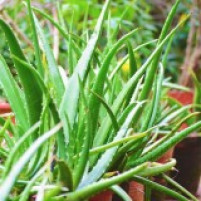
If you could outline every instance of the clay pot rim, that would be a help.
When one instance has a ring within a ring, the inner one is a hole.
[[[10,104],[6,102],[0,102],[0,108],[3,109],[11,109]]]

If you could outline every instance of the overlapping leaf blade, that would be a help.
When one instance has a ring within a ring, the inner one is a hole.
[[[72,128],[73,126],[75,117],[77,113],[77,111],[79,95],[80,90],[79,89],[79,78],[82,82],[86,74],[89,67],[89,63],[92,58],[92,56],[96,47],[97,42],[100,36],[100,35],[102,28],[104,19],[106,15],[109,4],[111,0],[107,0],[105,3],[104,7],[100,15],[96,26],[94,32],[91,37],[83,53],[76,66],[73,74],[69,81],[68,85],[65,91],[64,95],[59,111],[61,118],[63,118],[65,114],[68,116],[69,122]],[[64,129],[66,141],[67,143],[69,140],[69,132],[68,127],[64,121]]]
[[[32,125],[38,121],[39,119],[42,108],[42,92],[39,85],[37,83],[34,76],[30,70],[31,69],[25,68],[24,68],[22,64],[17,60],[13,58],[14,63],[17,71],[19,75],[24,91],[26,101],[25,106],[27,110],[29,122],[30,125]],[[9,26],[1,19],[0,20],[0,26],[4,32],[8,42],[10,49],[11,53],[17,57],[18,58],[26,62],[27,62],[25,57],[22,51],[14,34]]]

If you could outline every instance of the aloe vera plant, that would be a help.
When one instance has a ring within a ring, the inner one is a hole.
[[[191,106],[180,108],[170,108],[162,98],[163,93],[167,87],[172,85],[164,79],[164,68],[161,56],[164,47],[172,38],[187,18],[171,29],[171,23],[178,7],[179,0],[174,5],[168,16],[158,40],[150,41],[133,48],[131,41],[132,37],[137,34],[142,34],[143,30],[136,28],[118,39],[115,33],[112,40],[108,41],[104,49],[100,49],[98,45],[103,31],[111,32],[110,25],[104,27],[111,0],[106,0],[93,32],[89,37],[79,36],[69,31],[62,22],[62,17],[58,5],[58,13],[60,13],[60,22],[55,21],[51,16],[36,8],[32,8],[30,0],[26,1],[32,33],[35,62],[29,61],[20,46],[14,32],[4,20],[0,20],[0,28],[4,32],[16,70],[20,79],[16,80],[2,56],[0,58],[0,84],[14,113],[16,122],[14,126],[9,119],[1,119],[2,127],[0,131],[1,136],[0,163],[0,201],[11,200],[27,201],[32,195],[37,200],[68,201],[87,200],[92,196],[107,189],[111,189],[126,201],[130,199],[119,185],[125,181],[134,180],[168,194],[180,200],[187,200],[193,196],[185,191],[183,195],[176,192],[147,179],[147,178],[164,173],[172,169],[177,162],[173,159],[163,165],[155,161],[170,148],[201,126],[200,120],[185,130],[178,132],[179,125],[196,114],[185,116]],[[44,32],[37,17],[38,14],[54,25],[58,30],[60,35],[68,46],[67,57],[67,65],[62,70],[57,63],[47,36]],[[135,54],[140,52],[142,48],[151,44],[156,46],[143,65],[139,67]],[[120,63],[118,59],[119,51],[128,52]],[[164,136],[158,141],[157,134],[166,131]],[[123,77],[122,73],[128,74]]]

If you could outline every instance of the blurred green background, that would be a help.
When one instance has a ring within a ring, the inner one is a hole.
[[[108,19],[105,22],[105,31],[107,28],[109,22],[112,35],[116,31],[116,37],[118,37],[137,27],[144,29],[131,40],[133,47],[138,44],[138,45],[152,40],[158,38],[161,28],[168,13],[174,1],[166,0],[116,0],[111,3]],[[53,16],[56,21],[59,21],[59,15],[64,16],[64,22],[66,29],[76,35],[88,37],[95,24],[103,4],[104,0],[65,0],[61,1],[45,0],[33,0],[32,5],[40,9]],[[18,34],[21,45],[26,53],[32,59],[34,59],[31,40],[29,23],[27,15],[26,6],[24,2],[20,0],[0,0],[0,9],[1,17],[8,22]],[[184,61],[187,43],[188,34],[191,26],[189,20],[175,36],[172,43],[169,56],[168,54],[166,69],[166,76],[171,77],[172,82],[178,82],[181,71],[181,67]],[[173,25],[184,18],[192,9],[192,0],[186,0],[181,2]],[[60,37],[59,42],[59,47],[58,58],[59,64],[65,68],[66,64],[67,47]],[[52,45],[53,45],[54,35],[54,28],[48,21],[43,19],[40,14],[36,13],[41,22]],[[6,59],[11,69],[13,65],[10,58],[8,47],[5,40],[0,40],[0,52]],[[140,55],[136,55],[138,64],[141,65],[152,50],[150,46],[145,48],[141,51]],[[104,43],[110,36],[106,30],[101,38],[102,49],[104,49]],[[123,19],[120,27],[117,27],[118,22],[121,18]],[[124,55],[119,54],[119,60]],[[2,32],[0,32],[0,37],[3,38]],[[197,21],[197,26],[199,26],[199,21]],[[126,54],[123,51],[122,54]],[[14,69],[13,72],[15,74]]]

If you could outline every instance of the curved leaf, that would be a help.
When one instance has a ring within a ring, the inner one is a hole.
[[[116,193],[120,198],[122,198],[123,201],[132,201],[132,200],[126,192],[120,187],[116,185],[113,186],[109,188]]]
[[[157,190],[157,191],[165,193],[165,194],[177,199],[181,201],[187,201],[189,200],[182,195],[181,194],[174,191],[168,188],[157,183],[150,180],[146,179],[142,177],[136,176],[134,176],[134,180],[145,185],[146,185],[152,189]]]
[[[32,125],[38,121],[40,117],[40,115],[42,108],[42,93],[40,88],[35,80],[35,78],[28,68],[24,68],[22,64],[17,60],[13,58],[14,63],[17,71],[19,75],[24,91],[26,101],[25,105],[27,109],[29,120],[30,125]],[[24,61],[26,61],[26,59],[19,45],[17,40],[10,27],[1,19],[0,20],[0,26],[4,32],[8,42],[10,49],[11,53],[20,59]]]
[[[104,190],[113,185],[114,185],[124,182],[122,181],[127,181],[127,180],[140,172],[147,167],[148,163],[144,163],[144,164],[125,172],[117,176],[115,176],[111,178],[102,180],[89,185],[81,189],[74,192],[68,194],[67,196],[67,200],[70,201],[74,201],[83,200],[88,197],[93,195],[94,194]]]
[[[30,159],[36,152],[48,139],[54,135],[61,129],[62,125],[61,123],[57,125],[52,129],[44,134],[35,141],[26,151],[22,156],[11,169],[8,175],[3,182],[0,187],[1,196],[0,197],[0,201],[5,201],[9,195],[9,194],[19,175],[23,170],[24,166],[27,164]]]
[[[82,83],[89,67],[89,63],[92,58],[92,56],[96,47],[102,29],[104,18],[105,18],[108,7],[111,0],[107,0],[104,6],[100,15],[93,34],[92,35],[87,45],[87,46],[83,52],[81,57],[78,62],[75,68],[74,72],[72,76],[69,80],[69,82],[64,94],[61,105],[59,109],[59,112],[62,119],[64,118],[65,114],[68,116],[69,122],[71,127],[73,127],[75,117],[77,113],[78,102],[80,89],[79,88],[79,79],[80,79]],[[67,143],[69,140],[69,132],[68,127],[65,121],[64,122],[64,129],[66,141]]]
[[[22,129],[24,132],[26,131],[28,127],[27,120],[27,115],[26,110],[24,104],[24,98],[22,97],[22,93],[20,89],[13,78],[9,69],[4,59],[0,56],[0,84],[4,91],[14,113],[15,113],[15,117],[18,125],[19,124],[22,128]]]

